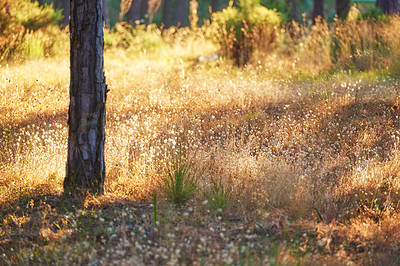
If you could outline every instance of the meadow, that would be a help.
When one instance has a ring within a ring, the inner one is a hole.
[[[343,24],[343,31],[356,28],[369,50],[357,50],[358,57],[349,66],[348,55],[332,61],[326,51],[325,37],[330,31],[324,22],[301,36],[309,36],[298,41],[292,33],[290,41],[296,42],[296,49],[289,56],[287,47],[280,43],[272,53],[256,54],[248,64],[238,67],[202,29],[171,29],[166,34],[155,28],[137,30],[136,39],[129,40],[132,29],[122,23],[116,31],[106,32],[105,71],[109,92],[107,102],[105,195],[77,197],[63,193],[68,136],[67,120],[69,100],[69,60],[67,43],[56,56],[5,61],[0,66],[0,264],[123,265],[351,265],[356,264],[395,265],[400,263],[400,213],[399,80],[396,66],[398,50],[385,57],[373,45],[376,35],[362,31],[369,27],[386,27],[381,32],[396,45],[400,19],[394,18],[388,27],[375,23]],[[227,33],[226,40],[234,38]]]

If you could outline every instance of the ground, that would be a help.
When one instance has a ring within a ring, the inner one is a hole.
[[[1,264],[86,264],[95,265],[152,264],[283,265],[302,264],[368,264],[394,265],[400,263],[399,183],[399,80],[389,73],[341,71],[311,75],[279,68],[274,58],[253,66],[238,68],[221,59],[209,62],[200,62],[194,57],[153,57],[144,55],[132,58],[122,52],[106,52],[105,71],[110,92],[107,105],[106,154],[107,174],[104,195],[66,195],[62,190],[66,159],[69,74],[67,58],[36,60],[1,66],[0,99],[0,260]],[[181,203],[174,203],[170,196],[179,189],[173,186],[168,190],[168,180],[179,177],[196,185],[193,191],[181,191],[178,197],[189,198]]]

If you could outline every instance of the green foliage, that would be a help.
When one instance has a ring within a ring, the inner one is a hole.
[[[199,180],[202,175],[204,171],[198,167],[192,159],[188,157],[184,148],[180,147],[176,155],[174,152],[171,157],[171,161],[166,165],[166,173],[165,177],[161,179],[160,185],[161,189],[172,203],[180,205],[187,201],[191,197],[193,196],[197,189]]]
[[[223,211],[227,209],[230,205],[230,204],[233,197],[232,191],[233,192],[230,181],[227,182],[229,183],[224,184],[222,178],[218,180],[216,180],[212,175],[211,177],[211,181],[210,182],[208,191],[204,191],[204,197],[208,202],[211,207],[212,208],[219,211]]]
[[[212,21],[214,25],[220,28],[225,28],[226,31],[234,30],[236,37],[243,37],[245,27],[250,34],[255,27],[273,27],[279,25],[281,22],[281,17],[279,13],[275,10],[268,9],[260,5],[259,0],[241,0],[238,7],[234,7],[231,5],[219,12],[212,13]]]
[[[277,26],[282,22],[281,15],[275,10],[268,9],[262,6],[259,0],[241,0],[238,7],[232,6],[232,3],[226,8],[220,12],[212,13],[212,24],[213,26],[212,33],[216,41],[221,47],[221,52],[227,57],[234,60],[238,65],[242,65],[248,62],[251,58],[252,53],[256,50],[265,52],[272,49],[276,41]]]
[[[261,0],[260,3],[262,5],[270,9],[275,9],[279,12],[281,13],[283,21],[285,22],[288,21],[289,17],[289,14],[288,14],[291,9],[290,4],[289,6],[288,1],[282,0]]]
[[[126,49],[130,52],[137,54],[142,53],[156,53],[165,43],[161,36],[161,32],[155,24],[145,25],[137,25],[134,27],[126,22],[122,22],[115,25],[115,30],[106,30],[104,36],[104,43],[106,48],[122,48]]]
[[[38,2],[33,2],[26,0],[18,0],[14,1],[12,14],[15,18],[25,29],[30,30],[36,31],[42,28],[44,28],[50,25],[55,25],[62,19],[62,15],[61,10],[54,10],[53,4],[40,6]]]
[[[217,13],[212,14],[212,19],[213,23],[219,27],[228,31],[232,29],[233,29],[236,34],[236,37],[242,35],[241,28],[243,27],[242,18],[240,17],[238,8],[229,6],[220,12],[215,12]]]
[[[383,12],[380,8],[373,8],[364,13],[359,13],[358,20],[366,20],[375,22],[379,22],[388,23],[390,18],[386,15]]]
[[[157,225],[158,220],[157,219],[157,193],[154,193],[153,198],[153,215],[154,225]]]
[[[41,37],[43,37],[42,34],[35,35],[31,34],[30,34],[25,37],[22,47],[24,51],[24,55],[28,58],[34,59],[38,58],[42,58],[44,55],[44,47],[45,43],[43,41]]]
[[[9,58],[12,54],[14,57],[33,58],[43,57],[53,52],[54,44],[57,42],[61,32],[57,26],[57,22],[62,18],[61,11],[53,9],[52,5],[39,6],[37,1],[33,2],[26,0],[2,0],[0,4],[0,62]]]

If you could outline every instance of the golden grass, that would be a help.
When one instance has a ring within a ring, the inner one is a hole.
[[[238,70],[221,60],[207,64],[198,63],[189,56],[181,60],[168,54],[183,49],[174,47],[168,48],[166,57],[153,58],[142,55],[135,59],[117,49],[106,54],[105,71],[110,91],[107,104],[106,149],[106,195],[102,197],[89,197],[81,202],[69,202],[60,196],[65,169],[67,139],[68,77],[68,60],[45,59],[0,67],[0,204],[2,208],[1,251],[4,262],[21,263],[28,261],[39,263],[46,258],[53,262],[88,263],[97,260],[104,264],[114,261],[121,263],[177,263],[202,262],[231,264],[240,261],[247,263],[345,263],[351,260],[361,263],[387,261],[396,261],[399,247],[398,233],[399,181],[398,80],[387,77],[382,80],[339,72],[335,75],[297,81],[280,78],[289,74],[270,76],[273,71],[266,63]],[[160,193],[159,182],[166,164],[179,145],[183,145],[199,167],[206,167],[205,175],[198,185],[206,190],[212,177],[229,185],[231,196],[230,208],[223,213],[210,210],[201,192],[181,209],[176,209],[160,198],[159,231],[152,221],[151,194]],[[28,227],[32,224],[40,228],[38,235]],[[16,235],[20,237],[17,243],[10,237]],[[10,210],[15,203],[19,208],[14,212]],[[44,248],[36,247],[41,242],[46,244]]]

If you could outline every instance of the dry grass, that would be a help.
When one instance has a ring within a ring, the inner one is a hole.
[[[344,72],[301,80],[285,79],[290,73],[273,76],[268,62],[239,70],[222,61],[200,64],[188,57],[194,46],[193,42],[186,52],[186,60],[179,60],[179,52],[184,56],[183,46],[170,47],[165,57],[152,58],[142,54],[138,59],[131,59],[120,50],[115,50],[106,55],[105,68],[110,91],[107,105],[106,152],[107,175],[105,196],[74,199],[61,194],[66,161],[68,90],[69,73],[67,60],[46,59],[1,67],[0,98],[0,224],[0,261],[5,264],[191,264],[344,264],[349,263],[394,264],[399,263],[399,140],[399,107],[398,80],[387,77],[381,79]],[[198,185],[199,192],[183,206],[175,206],[163,198],[159,182],[165,173],[165,167],[180,144],[200,169],[206,169]],[[217,180],[229,195],[227,209],[212,208],[211,199],[212,180]],[[154,224],[153,193],[158,193],[158,223]]]

